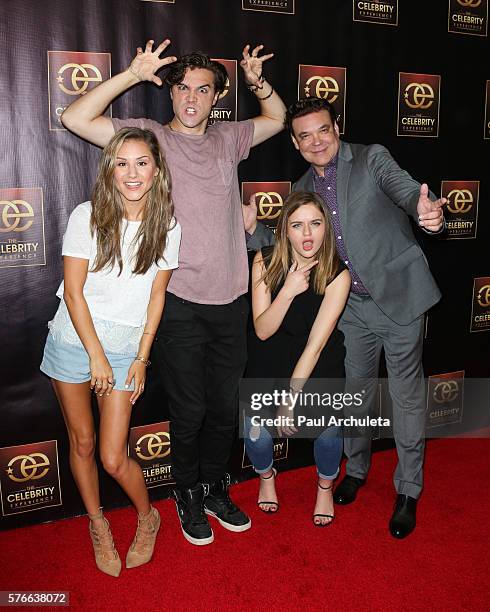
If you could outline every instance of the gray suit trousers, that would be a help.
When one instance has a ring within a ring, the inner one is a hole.
[[[346,389],[360,379],[377,379],[381,349],[384,348],[388,377],[388,387],[393,406],[393,430],[398,456],[398,462],[394,475],[394,484],[397,492],[418,499],[423,485],[423,466],[425,442],[424,434],[425,424],[425,389],[422,365],[423,331],[423,314],[408,325],[399,325],[386,316],[370,297],[362,297],[351,293],[339,326],[345,335],[346,355]],[[344,451],[347,457],[347,474],[362,479],[366,478],[371,462],[371,440],[369,436],[355,437],[344,438]]]

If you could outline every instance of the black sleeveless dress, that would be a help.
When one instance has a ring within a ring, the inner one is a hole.
[[[249,329],[248,336],[248,362],[246,372],[246,378],[290,378],[297,363],[305,347],[312,327],[324,297],[315,293],[311,282],[308,289],[294,298],[277,332],[267,340],[263,341],[258,338],[252,324]],[[344,335],[336,326],[319,358],[310,378],[321,378],[344,379],[344,362],[345,356]],[[266,261],[272,252],[273,247],[262,248],[262,253]],[[347,267],[340,261],[336,277]],[[272,295],[272,301],[277,295],[282,285]]]

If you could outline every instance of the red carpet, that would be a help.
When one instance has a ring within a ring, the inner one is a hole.
[[[98,572],[93,561],[86,517],[0,533],[0,590],[64,590],[70,592],[72,608],[84,610],[137,610],[143,612],[162,610],[295,610],[321,611],[470,610],[474,612],[490,609],[488,534],[490,499],[490,439],[431,440],[427,449],[425,492],[419,505],[417,529],[407,540],[396,541],[389,534],[387,528],[393,501],[391,477],[395,462],[394,451],[375,453],[368,483],[353,506],[336,508],[337,517],[332,527],[321,529],[313,527],[310,516],[315,496],[314,470],[309,468],[279,474],[278,485],[281,507],[277,517],[270,517],[260,512],[255,504],[257,484],[255,480],[233,487],[234,500],[251,514],[253,529],[243,534],[230,533],[213,524],[216,538],[212,545],[199,548],[187,543],[182,536],[172,501],[156,502],[164,521],[153,561],[148,566],[122,572],[117,580]],[[134,534],[135,514],[130,508],[109,513],[116,544],[123,559]]]

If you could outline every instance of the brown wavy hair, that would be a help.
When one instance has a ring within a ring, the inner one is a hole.
[[[96,234],[97,252],[92,271],[97,272],[105,268],[111,269],[118,263],[120,275],[123,267],[121,252],[122,228],[125,210],[121,197],[115,186],[114,173],[118,151],[124,142],[131,140],[147,143],[159,172],[155,177],[146,202],[141,223],[133,243],[138,246],[133,258],[133,274],[144,274],[155,263],[162,259],[166,245],[168,232],[173,218],[173,207],[171,197],[171,181],[170,174],[156,137],[152,131],[132,127],[122,129],[116,133],[104,149],[99,162],[98,173],[92,195],[92,207],[90,224],[92,236]]]
[[[269,288],[272,294],[285,280],[293,261],[292,247],[287,236],[288,222],[291,215],[303,205],[312,204],[321,212],[325,222],[325,233],[323,242],[315,257],[318,261],[317,265],[312,268],[310,277],[315,293],[323,295],[327,286],[334,278],[339,265],[339,258],[337,253],[333,228],[329,213],[320,197],[315,192],[294,192],[288,196],[284,203],[277,225],[274,248],[270,254],[264,257],[264,263],[266,270],[259,282],[263,281]]]

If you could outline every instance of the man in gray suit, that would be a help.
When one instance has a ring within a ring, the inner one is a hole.
[[[424,313],[441,298],[423,253],[412,232],[409,216],[427,233],[441,232],[444,222],[442,208],[446,199],[432,200],[426,184],[421,185],[401,169],[384,146],[352,144],[340,141],[334,108],[327,102],[316,98],[308,98],[291,105],[286,116],[286,126],[290,131],[294,146],[312,166],[293,186],[294,191],[313,191],[321,195],[330,212],[335,232],[338,253],[349,269],[352,279],[351,293],[339,326],[345,336],[347,385],[364,380],[374,380],[378,375],[380,352],[384,347],[390,396],[393,404],[393,430],[398,456],[394,479],[397,498],[389,526],[391,534],[397,538],[404,538],[412,532],[416,523],[416,506],[423,484],[425,408],[422,357]],[[365,482],[370,465],[371,440],[369,435],[354,436],[346,435],[343,449],[347,457],[346,475],[335,491],[334,499],[339,505],[354,502],[358,490]],[[272,240],[268,230],[259,224],[248,242],[249,249],[257,250]]]

